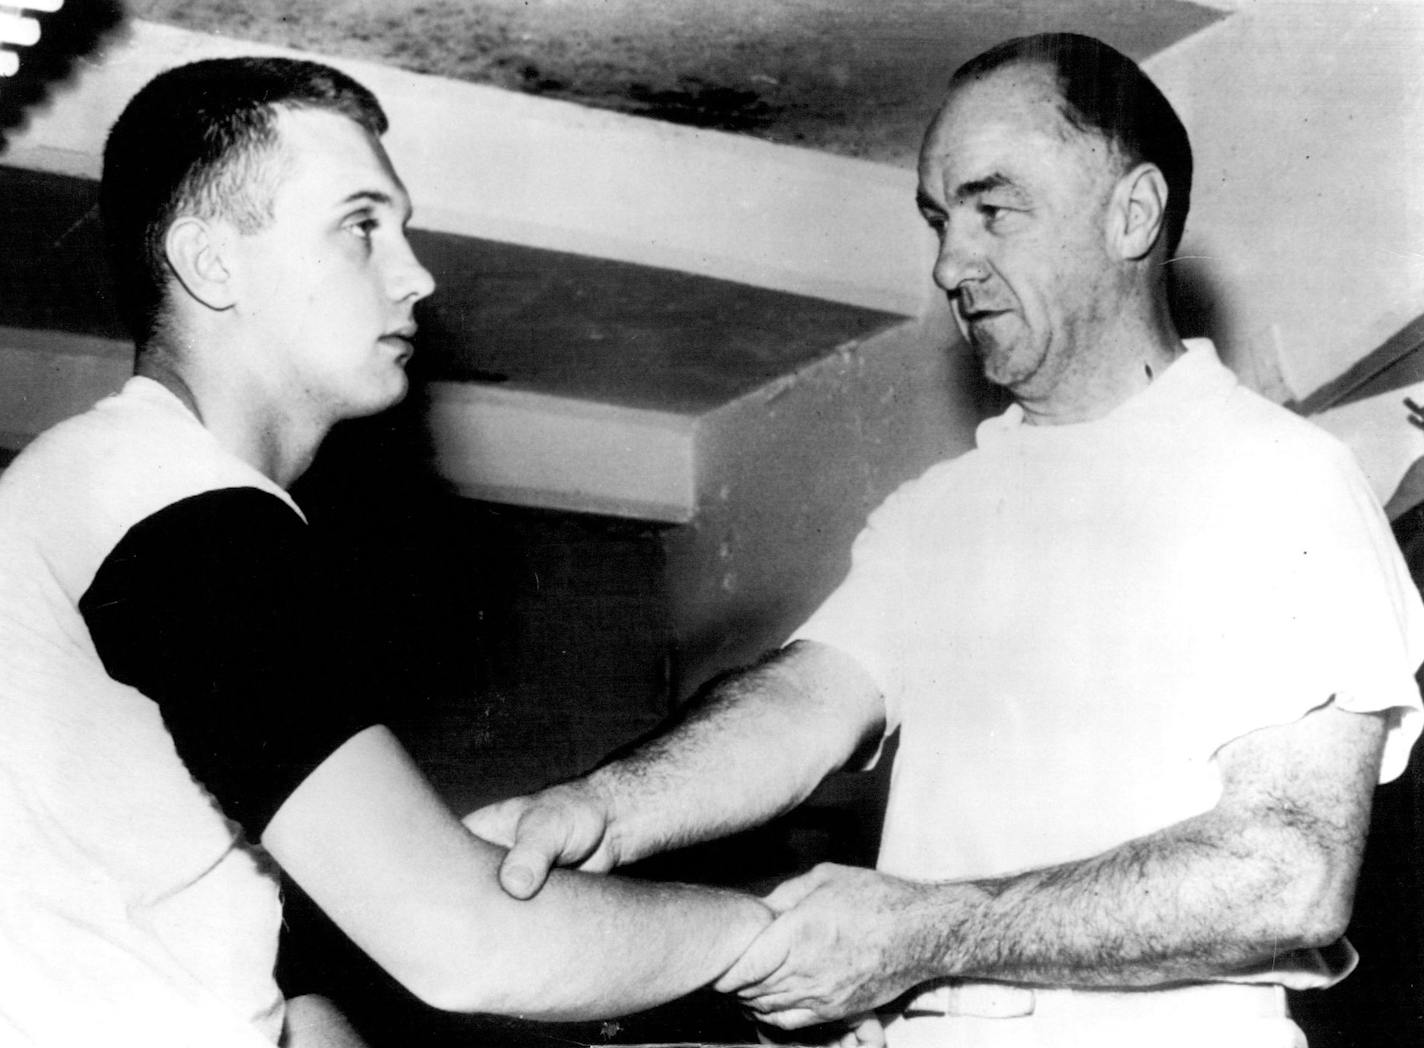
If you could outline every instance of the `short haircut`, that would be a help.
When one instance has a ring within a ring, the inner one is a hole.
[[[134,96],[112,128],[105,145],[99,207],[123,317],[141,350],[163,324],[170,273],[164,243],[169,228],[178,217],[226,218],[244,232],[256,232],[271,221],[274,192],[281,174],[274,161],[279,142],[275,122],[280,108],[327,110],[349,117],[377,137],[385,132],[388,120],[374,96],[354,80],[329,66],[294,59],[243,57],[199,61],[161,73]]]
[[[1145,161],[1159,167],[1169,190],[1164,219],[1168,257],[1175,252],[1183,232],[1190,204],[1192,173],[1192,155],[1187,132],[1168,100],[1133,60],[1098,40],[1078,34],[1051,33],[1012,38],[967,61],[951,76],[950,89],[1007,65],[1027,63],[1047,65],[1055,74],[1062,99],[1061,115],[1079,132],[1094,132],[1106,138],[1132,167]]]

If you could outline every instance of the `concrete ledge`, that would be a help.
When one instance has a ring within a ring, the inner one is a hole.
[[[86,336],[0,326],[0,442],[0,447],[17,451],[44,430],[66,418],[83,411],[108,394],[117,391],[133,370],[133,347],[126,342]]]
[[[512,504],[570,510],[666,522],[687,522],[696,513],[695,419],[674,414],[630,409],[506,389],[437,381],[426,387],[436,472],[462,495]],[[132,346],[126,342],[80,335],[0,326],[0,449],[18,451],[45,429],[84,410],[121,387],[132,372]]]
[[[429,386],[428,424],[433,438],[437,472],[463,495],[500,502],[676,523],[691,521],[697,510],[695,419],[674,414],[617,407],[502,388],[437,381]]]
[[[413,193],[418,227],[659,266],[911,316],[919,314],[929,298],[929,236],[914,207],[914,174],[897,168],[643,119],[347,59],[305,55],[344,68],[378,94],[393,120],[387,145]],[[200,58],[253,53],[299,55],[293,51],[134,20],[126,36],[41,112],[0,158],[5,164],[97,178],[104,135],[129,97],[159,70]]]

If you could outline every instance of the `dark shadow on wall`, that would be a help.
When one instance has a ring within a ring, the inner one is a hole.
[[[340,562],[343,596],[371,622],[369,645],[394,669],[390,680],[371,683],[392,695],[388,721],[456,812],[585,770],[607,754],[655,728],[673,709],[672,649],[662,548],[666,526],[476,502],[451,494],[431,472],[419,390],[406,404],[379,417],[339,426],[293,493]],[[440,1014],[415,1000],[375,966],[292,885],[286,886],[281,978],[287,993],[324,992],[342,1002],[375,1048],[440,1048],[477,1044],[515,1048],[670,1042],[738,1043],[754,1040],[756,1034],[735,1003],[708,991],[647,1012],[594,1023],[554,1024]],[[623,871],[630,876],[728,885],[761,892],[823,860],[864,865],[873,862],[892,757],[887,752],[874,773],[836,776],[801,808],[768,826],[722,841],[658,857]]]
[[[1223,363],[1233,371],[1244,385],[1278,403],[1290,401],[1293,392],[1287,385],[1273,347],[1234,329],[1230,284],[1222,279],[1220,261],[1209,255],[1185,254],[1171,260],[1167,268],[1170,309],[1178,332],[1183,339],[1206,338],[1213,342]]]
[[[1221,337],[1221,312],[1222,290],[1210,268],[1201,258],[1180,257],[1170,261],[1167,266],[1169,298],[1173,319],[1182,338],[1206,337],[1215,339]]]

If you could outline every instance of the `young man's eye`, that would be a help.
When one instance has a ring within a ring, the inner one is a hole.
[[[351,220],[347,224],[346,229],[364,240],[370,240],[379,226],[379,221],[373,217],[364,217]]]

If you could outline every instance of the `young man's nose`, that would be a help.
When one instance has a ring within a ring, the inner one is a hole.
[[[432,275],[417,258],[409,244],[402,244],[400,256],[392,262],[393,272],[390,278],[392,295],[395,300],[417,302],[427,297],[434,291],[436,284]]]

